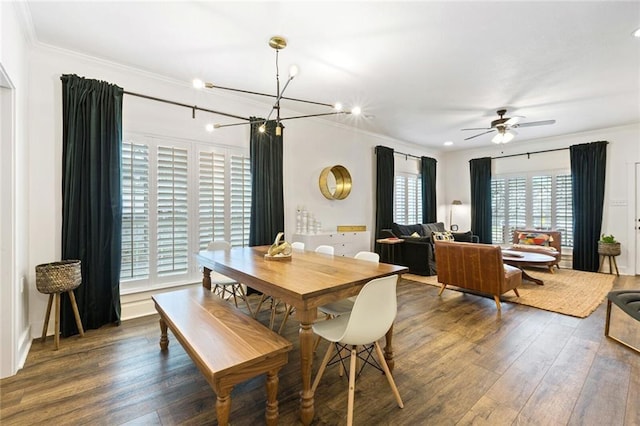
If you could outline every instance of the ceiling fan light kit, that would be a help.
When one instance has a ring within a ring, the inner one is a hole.
[[[334,115],[347,114],[357,116],[362,114],[361,107],[355,106],[350,110],[344,110],[343,104],[339,102],[332,104],[293,98],[288,97],[284,97],[284,93],[292,80],[299,74],[299,68],[295,65],[291,65],[289,69],[289,76],[281,90],[280,83],[278,57],[279,51],[283,49],[287,46],[287,42],[285,38],[280,36],[272,36],[268,42],[269,46],[275,50],[276,80],[276,95],[220,86],[198,79],[193,79],[193,87],[197,89],[220,89],[242,93],[270,97],[276,99],[266,119],[262,119],[258,121],[248,119],[244,122],[225,124],[208,124],[205,129],[210,132],[219,128],[250,124],[257,123],[261,123],[258,129],[263,134],[266,130],[266,124],[275,112],[275,133],[277,137],[282,134],[282,121],[287,120]],[[322,106],[330,108],[332,112],[328,112],[287,117],[280,117],[280,100],[286,100]]]
[[[505,117],[507,110],[505,109],[501,109],[497,111],[499,118],[492,121],[489,128],[472,128],[460,129],[464,131],[471,130],[482,130],[483,132],[477,134],[466,138],[463,140],[469,140],[489,133],[498,132],[491,141],[497,144],[503,144],[511,141],[517,133],[513,129],[521,127],[529,127],[554,124],[556,120],[547,120],[521,123],[520,120],[526,117],[522,116]]]

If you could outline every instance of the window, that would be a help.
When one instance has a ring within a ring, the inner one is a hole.
[[[413,224],[422,222],[422,185],[420,175],[405,173],[395,175],[394,190],[394,221],[401,224]]]
[[[247,156],[191,142],[169,141],[139,136],[123,142],[122,157],[123,213],[121,283],[123,293],[166,286],[172,284],[198,281],[200,277],[192,253],[205,248],[209,242],[215,239],[223,239],[231,242],[232,246],[248,245],[251,193],[250,166]]]
[[[511,242],[513,231],[518,228],[531,228],[548,230],[553,229],[562,232],[562,246],[573,247],[573,219],[572,214],[571,175],[550,173],[544,174],[537,173],[524,176],[497,176],[492,179],[492,235],[493,243],[504,244]]]

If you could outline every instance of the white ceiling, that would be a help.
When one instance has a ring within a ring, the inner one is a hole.
[[[280,53],[281,76],[286,77],[289,64],[297,64],[301,71],[286,92],[286,96],[332,103],[358,104],[373,118],[348,119],[359,127],[405,141],[438,149],[461,149],[491,145],[491,134],[466,141],[462,139],[478,132],[459,130],[468,127],[487,127],[499,108],[506,107],[509,115],[525,116],[522,122],[555,119],[554,125],[518,129],[518,141],[640,122],[640,40],[630,34],[640,26],[640,2],[483,2],[348,2],[45,2],[27,1],[35,40],[187,82],[196,77],[224,86],[275,93],[274,52],[266,43],[272,35],[284,35],[289,46]],[[287,105],[302,112],[325,112],[320,109]],[[443,148],[444,141],[454,141],[452,148]],[[244,111],[226,111],[245,116]]]

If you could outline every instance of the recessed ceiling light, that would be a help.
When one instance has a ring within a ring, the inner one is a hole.
[[[454,143],[451,141],[446,141],[445,143],[444,141],[444,146],[452,146]]]
[[[637,29],[632,33],[634,37],[640,38],[640,28]]]

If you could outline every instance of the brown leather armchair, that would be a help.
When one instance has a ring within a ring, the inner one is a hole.
[[[522,282],[522,271],[518,268],[503,264],[501,247],[495,245],[442,241],[435,241],[435,247],[438,282],[442,284],[439,295],[443,292],[447,285],[451,285],[483,293],[492,294],[498,310],[501,310],[500,295],[512,289],[519,298],[517,288]]]

